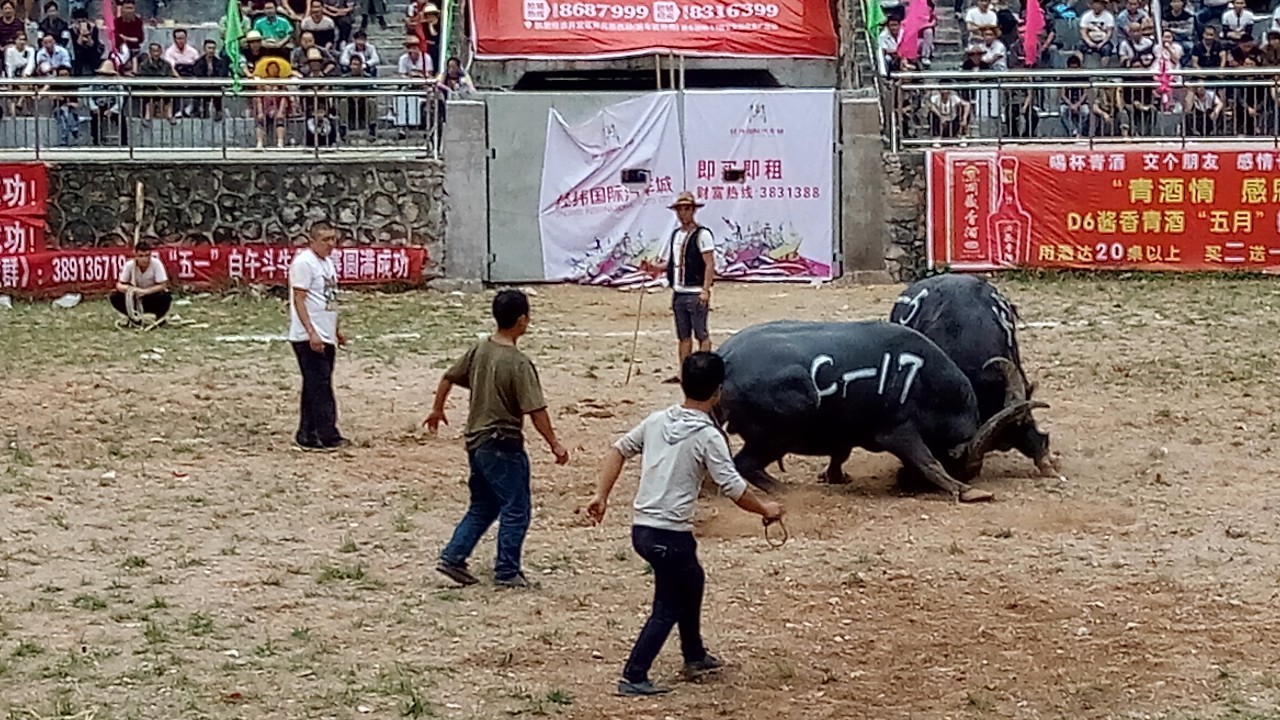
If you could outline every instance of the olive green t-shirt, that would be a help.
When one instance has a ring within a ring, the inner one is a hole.
[[[473,449],[482,442],[495,435],[522,440],[523,417],[528,414],[546,408],[537,372],[532,361],[517,348],[485,339],[476,344],[446,372],[445,377],[452,383],[470,390],[469,413],[465,429],[467,449]]]

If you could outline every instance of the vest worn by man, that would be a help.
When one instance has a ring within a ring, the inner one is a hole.
[[[678,285],[686,287],[700,287],[705,280],[706,266],[697,242],[699,235],[703,232],[711,232],[699,224],[687,237],[683,249],[682,276]],[[682,228],[678,227],[672,233],[669,240],[670,256],[671,260],[667,263],[667,277],[669,285],[673,290],[677,285],[675,275],[675,261],[677,250],[676,245],[676,239]]]

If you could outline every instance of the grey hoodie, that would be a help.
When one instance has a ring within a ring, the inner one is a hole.
[[[726,440],[707,414],[677,405],[652,414],[615,443],[614,447],[627,459],[643,452],[640,485],[634,503],[634,524],[680,532],[692,532],[695,506],[704,474],[708,474],[726,496],[737,501],[747,489],[747,484],[734,467]]]

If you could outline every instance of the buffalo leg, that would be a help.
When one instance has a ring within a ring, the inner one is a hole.
[[[779,481],[768,473],[765,469],[769,464],[780,460],[782,454],[774,455],[762,454],[759,450],[751,447],[748,442],[734,457],[734,464],[739,473],[751,484],[768,493],[775,493],[780,487]]]
[[[849,458],[853,448],[850,448],[838,453],[832,455],[827,469],[820,477],[821,480],[830,484],[847,484],[853,479],[843,472],[842,466]]]
[[[897,456],[903,463],[910,466],[926,479],[961,502],[973,502],[993,499],[992,494],[956,480],[949,474],[929,449],[915,429],[908,426],[902,426],[877,438],[878,442],[883,448]]]

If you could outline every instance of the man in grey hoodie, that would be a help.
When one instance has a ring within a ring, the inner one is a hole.
[[[680,380],[685,399],[683,403],[654,413],[616,442],[605,456],[596,494],[586,510],[594,525],[603,520],[609,496],[627,459],[643,452],[641,480],[635,500],[632,536],[634,550],[654,568],[655,592],[653,608],[628,659],[617,691],[623,695],[654,695],[669,692],[668,688],[653,685],[647,674],[673,627],[678,625],[686,678],[720,668],[723,663],[706,651],[699,628],[705,576],[696,554],[697,545],[692,532],[695,507],[704,475],[709,475],[727,497],[745,510],[761,515],[767,524],[782,519],[784,512],[778,503],[750,488],[734,467],[726,439],[709,414],[717,402],[725,372],[723,359],[711,351],[690,354],[682,364]]]

